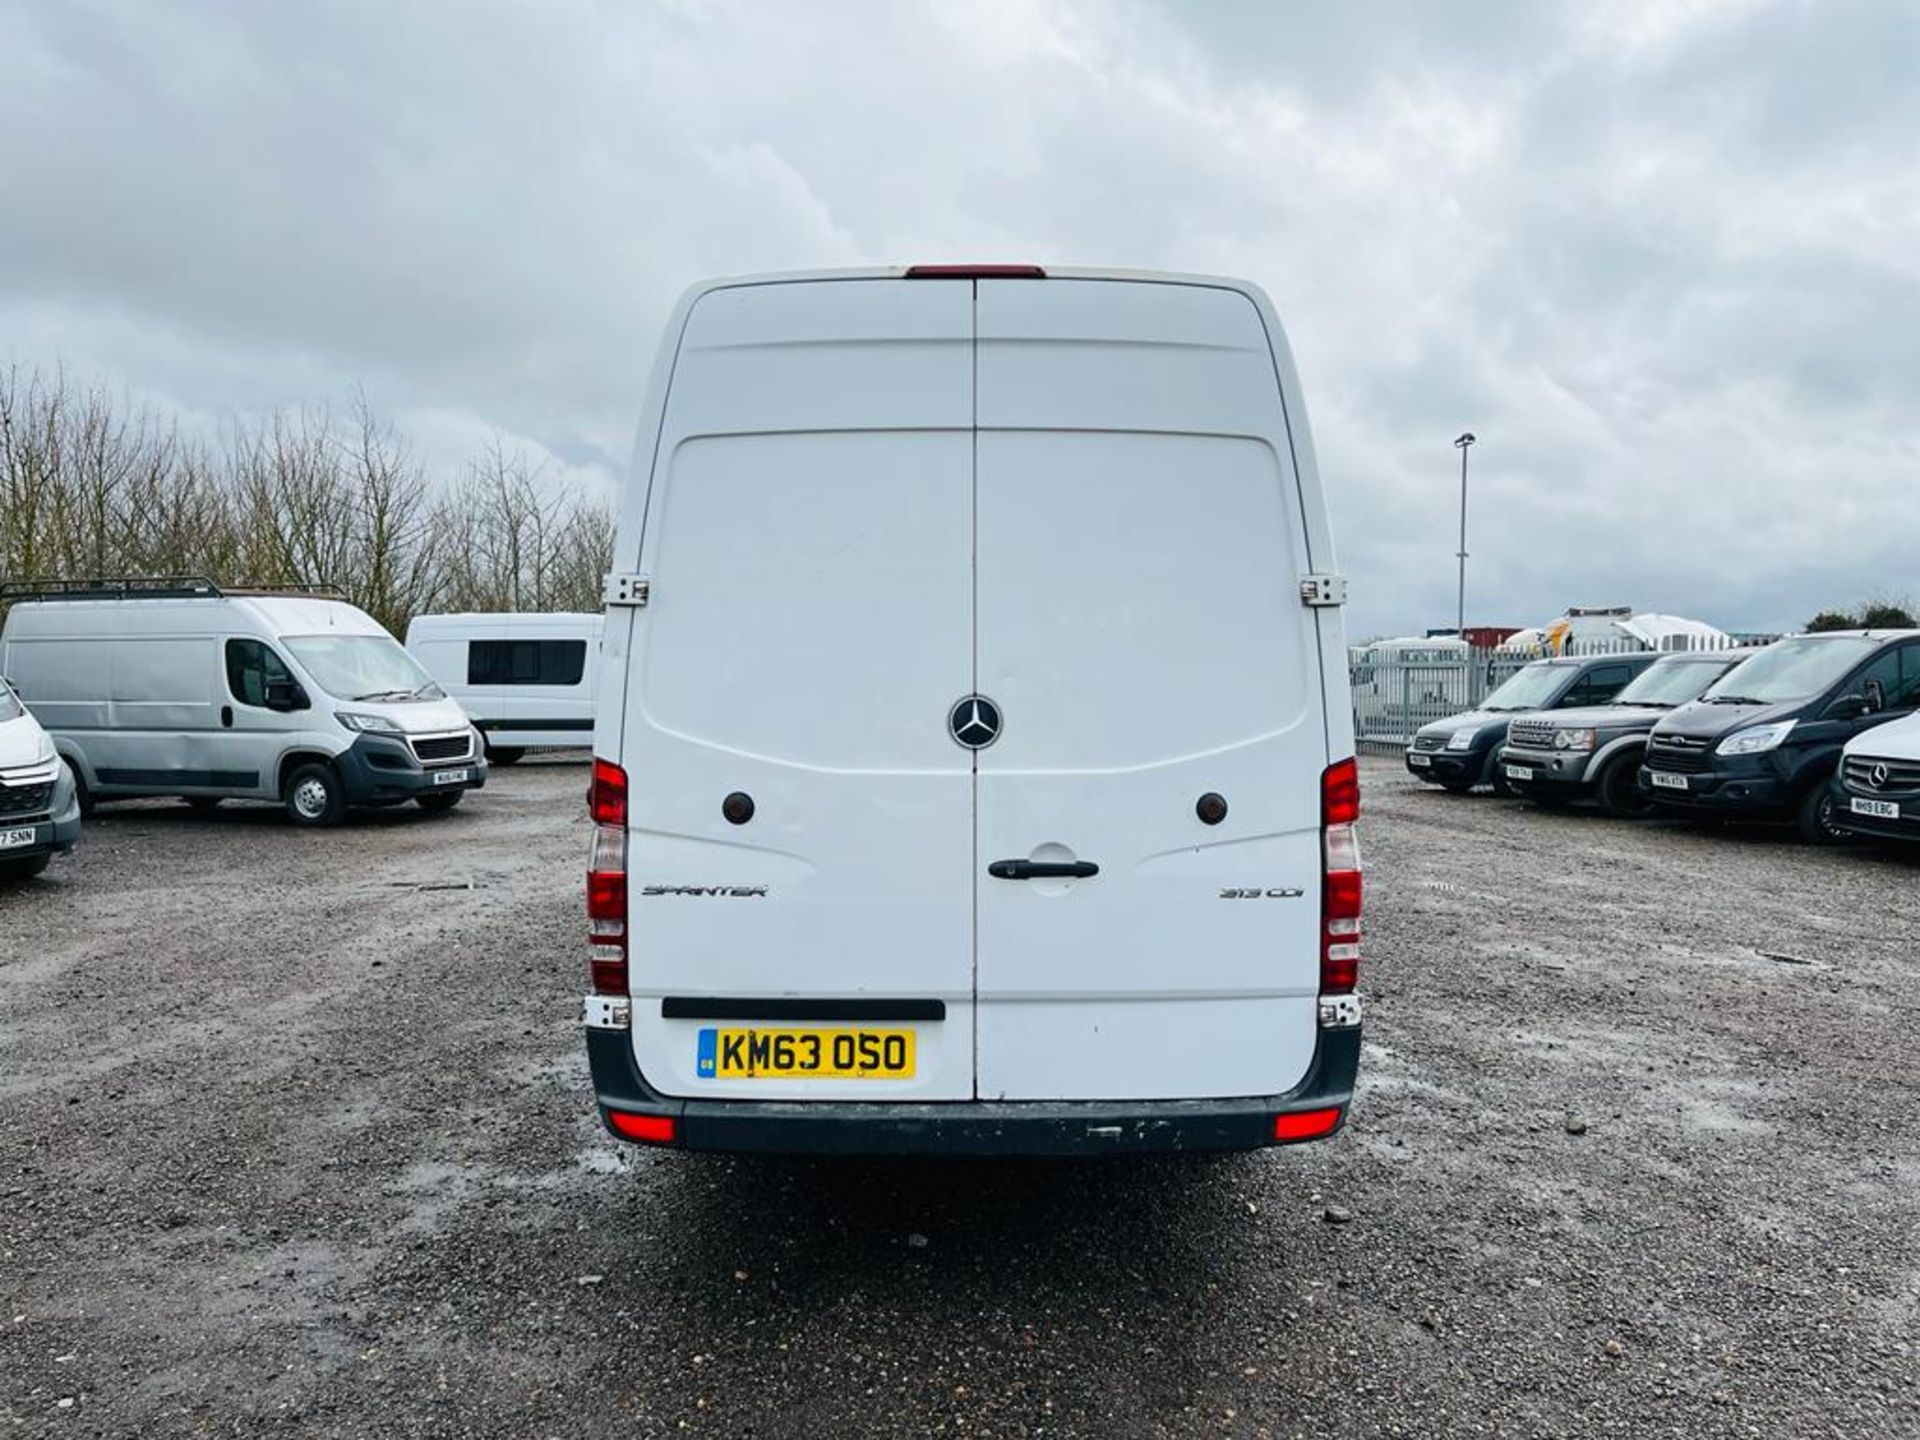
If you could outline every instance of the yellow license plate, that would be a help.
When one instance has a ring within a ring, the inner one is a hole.
[[[825,1027],[706,1027],[697,1032],[696,1074],[702,1079],[911,1079],[915,1072],[915,1032],[911,1030]]]

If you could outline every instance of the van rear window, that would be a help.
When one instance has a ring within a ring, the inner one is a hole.
[[[574,686],[580,684],[585,670],[586,640],[474,640],[469,645],[467,679],[468,685],[529,685]]]

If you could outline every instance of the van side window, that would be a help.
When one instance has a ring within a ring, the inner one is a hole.
[[[1908,710],[1920,705],[1920,645],[1909,644],[1889,648],[1876,657],[1847,688],[1850,694],[1864,694],[1869,681],[1879,681],[1884,698],[1884,709],[1888,711]]]
[[[574,686],[582,682],[587,648],[585,640],[474,640],[469,644],[467,680],[468,685],[531,685]]]
[[[1573,686],[1564,702],[1567,708],[1603,703],[1618,694],[1632,678],[1632,669],[1624,665],[1598,666],[1588,672]]]
[[[261,641],[252,639],[229,639],[225,646],[225,661],[229,691],[236,701],[245,705],[262,708],[266,706],[266,687],[271,682],[293,682],[291,673],[272,647]]]

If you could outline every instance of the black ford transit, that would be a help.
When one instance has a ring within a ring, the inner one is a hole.
[[[1723,677],[1695,702],[1675,710],[1653,729],[1639,779],[1647,799],[1663,811],[1733,819],[1792,821],[1806,840],[1822,844],[1844,838],[1835,823],[1830,785],[1845,742],[1862,731],[1912,712],[1920,702],[1920,630],[1877,630],[1802,635],[1779,641]]]

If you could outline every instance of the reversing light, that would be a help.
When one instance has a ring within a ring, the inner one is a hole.
[[[609,1126],[623,1138],[645,1143],[670,1144],[676,1140],[676,1122],[672,1116],[641,1114],[610,1109],[607,1113]]]
[[[1343,1112],[1338,1106],[1331,1108],[1282,1113],[1275,1117],[1273,1138],[1276,1142],[1283,1143],[1317,1139],[1331,1134],[1340,1124]]]

